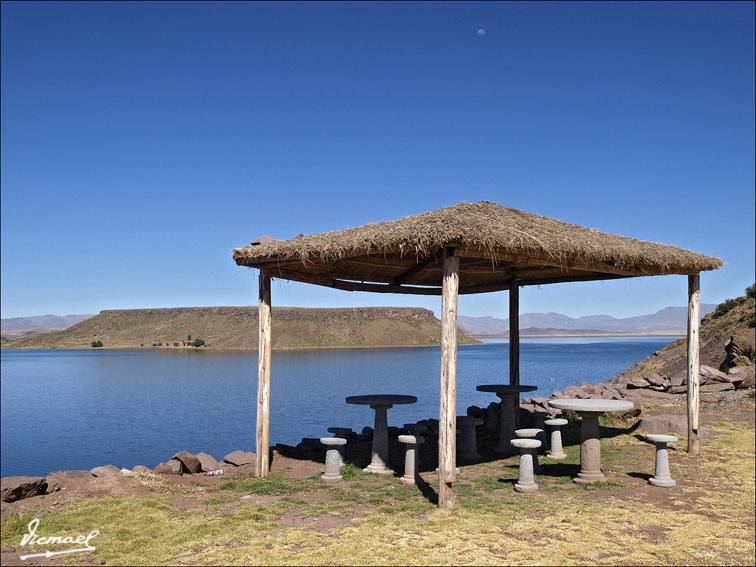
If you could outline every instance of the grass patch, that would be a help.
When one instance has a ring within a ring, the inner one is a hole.
[[[250,477],[243,477],[245,478],[230,480],[225,482],[218,487],[218,490],[223,490],[250,493],[248,494],[269,495],[275,495],[290,494],[311,491],[314,487],[312,479],[281,478],[269,477],[264,478]]]
[[[369,473],[364,472],[356,462],[352,461],[348,461],[341,467],[340,472],[345,481],[351,481],[363,477]]]

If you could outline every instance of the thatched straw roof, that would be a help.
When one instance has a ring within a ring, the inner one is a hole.
[[[233,256],[238,265],[266,269],[271,276],[345,289],[408,293],[438,294],[442,273],[441,258],[444,247],[453,247],[460,258],[460,293],[468,293],[506,289],[514,276],[520,285],[672,274],[691,274],[718,268],[723,262],[719,259],[672,246],[644,241],[606,233],[487,202],[470,203],[462,202],[457,205],[392,221],[376,223],[338,231],[301,236],[287,241],[268,239],[255,245],[234,249]]]

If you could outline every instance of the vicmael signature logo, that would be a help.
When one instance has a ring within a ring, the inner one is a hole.
[[[36,532],[40,522],[39,518],[34,518],[28,525],[28,533],[22,537],[21,544],[22,547],[28,545],[33,546],[38,545],[71,544],[81,545],[81,548],[55,551],[48,551],[43,553],[29,554],[20,556],[21,561],[37,557],[44,557],[48,558],[59,555],[73,553],[89,551],[94,551],[96,548],[90,544],[90,540],[99,535],[99,530],[94,530],[86,535],[81,535],[76,537],[68,536],[56,536],[42,537],[37,535]]]

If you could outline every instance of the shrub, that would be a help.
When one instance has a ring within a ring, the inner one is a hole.
[[[91,346],[94,348],[102,347],[103,345],[102,341],[100,340],[95,340],[97,341],[92,341]]]
[[[197,338],[191,343],[195,348],[198,347],[205,345],[205,341],[199,338]]]

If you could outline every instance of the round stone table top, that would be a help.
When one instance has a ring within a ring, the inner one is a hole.
[[[521,429],[515,430],[515,435],[519,438],[534,438],[538,436],[538,435],[544,431],[542,429],[532,428],[525,428]]]
[[[323,444],[329,446],[337,446],[346,444],[346,440],[342,438],[334,437],[327,438],[321,438],[320,441]]]
[[[528,392],[537,390],[537,386],[523,385],[506,385],[502,384],[496,385],[480,385],[476,387],[476,390],[484,392],[491,392],[499,394],[514,394],[524,392]]]
[[[647,439],[652,442],[657,443],[661,442],[666,443],[674,443],[678,441],[677,437],[673,435],[659,434],[648,434]]]
[[[541,446],[541,441],[536,439],[524,438],[519,438],[511,440],[511,444],[515,447],[520,448],[532,449],[537,448]]]
[[[417,402],[417,397],[408,395],[388,394],[377,394],[373,395],[366,395],[350,396],[346,398],[346,403],[351,404],[365,405],[388,406],[399,404],[411,404]]]
[[[599,413],[621,411],[626,411],[634,408],[634,403],[626,400],[592,399],[583,399],[563,398],[561,399],[549,400],[549,406],[559,409],[564,410],[587,413]]]

